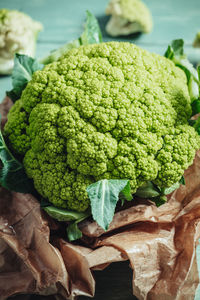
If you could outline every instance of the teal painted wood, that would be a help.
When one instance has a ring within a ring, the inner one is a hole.
[[[17,9],[27,13],[35,19],[43,23],[45,29],[40,33],[37,48],[37,57],[41,57],[45,55],[51,50],[56,48],[66,42],[76,38],[81,34],[85,16],[85,11],[88,9],[96,15],[102,28],[104,39],[105,41],[114,40],[106,35],[104,28],[108,18],[104,13],[108,0],[56,0],[33,0],[29,1],[25,0],[0,0],[0,8],[4,8]],[[189,55],[190,60],[196,63],[200,61],[200,49],[192,49],[192,42],[197,31],[200,30],[200,0],[167,0],[163,1],[159,0],[144,0],[153,14],[154,26],[152,33],[122,39],[128,41],[133,42],[150,51],[163,54],[169,42],[176,38],[183,38],[186,43],[186,51]],[[2,99],[6,90],[11,87],[10,77],[0,77],[0,99]]]

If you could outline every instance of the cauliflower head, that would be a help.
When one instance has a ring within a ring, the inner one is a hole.
[[[57,61],[45,66],[43,70],[36,71],[19,99],[10,110],[4,132],[14,152],[22,156],[24,165],[28,176],[33,179],[35,187],[40,194],[45,197],[56,206],[84,212],[90,204],[86,191],[88,185],[100,179],[129,179],[133,193],[147,181],[152,181],[160,187],[168,187],[180,180],[184,172],[193,161],[196,150],[200,148],[200,138],[193,127],[188,125],[188,120],[191,115],[191,108],[186,76],[184,72],[171,61],[166,58],[156,54],[152,54],[130,43],[110,42],[90,45],[71,50]]]
[[[108,34],[114,37],[122,35],[127,35],[138,32],[142,32],[147,33],[151,32],[153,26],[152,17],[150,12],[146,5],[140,0],[111,0],[108,5],[106,9],[106,15],[112,15],[106,26],[106,30]]]
[[[16,10],[0,9],[0,74],[10,74],[12,70],[14,64],[13,59],[15,53],[25,54],[33,57],[35,53],[35,49],[36,41],[38,33],[42,30],[42,24],[33,20],[27,15],[23,13]]]

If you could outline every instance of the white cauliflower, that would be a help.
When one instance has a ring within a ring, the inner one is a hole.
[[[35,54],[36,42],[38,33],[43,29],[42,24],[33,20],[27,15],[23,13],[16,10],[1,9],[0,12],[0,74],[10,74],[12,70],[14,63],[13,57],[15,53],[25,54],[33,57]]]
[[[152,22],[152,18],[151,14],[149,10],[143,2],[139,0],[111,0],[106,9],[106,14],[112,16],[106,26],[106,30],[108,34],[114,37],[122,35],[128,35],[136,32],[140,32],[149,33],[152,29],[153,24]]]

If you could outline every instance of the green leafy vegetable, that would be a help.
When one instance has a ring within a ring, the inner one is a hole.
[[[73,222],[75,223],[71,223],[67,228],[67,233],[69,241],[73,241],[81,238],[82,237],[82,233],[78,227],[78,226],[77,222]]]
[[[89,209],[87,211],[83,212],[79,212],[71,211],[66,209],[54,207],[49,205],[50,203],[46,201],[43,200],[41,204],[41,205],[45,211],[46,211],[49,216],[61,222],[71,222],[71,223],[67,225],[67,232],[68,238],[71,242],[72,241],[76,240],[82,237],[82,233],[78,227],[78,223],[82,221],[91,215],[91,213]]]
[[[116,205],[119,199],[119,193],[123,191],[125,188],[127,189],[128,180],[110,180],[104,179],[92,184],[87,187],[88,197],[89,195],[90,200],[93,219],[105,230],[107,230],[109,225],[111,222],[113,218],[115,210]],[[128,194],[125,190],[124,196]]]
[[[78,48],[82,45],[86,45],[96,43],[101,43],[102,41],[102,36],[100,28],[97,20],[93,14],[88,11],[87,10],[86,22],[84,31],[81,36],[81,37],[60,47],[60,48],[51,52],[51,54],[39,61],[43,64],[48,64],[54,61],[56,61],[65,53],[74,48]]]
[[[139,188],[137,190],[135,195],[142,198],[149,199],[155,202],[156,206],[159,206],[163,204],[167,201],[167,198],[165,196],[171,193],[178,188],[179,188],[180,184],[186,185],[185,184],[185,180],[183,176],[182,176],[181,180],[178,182],[169,187],[165,188],[160,188],[153,183],[149,181]]]
[[[194,128],[200,136],[200,117],[196,120],[190,120],[190,125],[194,127]]]
[[[200,111],[200,99],[196,99],[198,100],[194,100],[191,105],[192,107],[192,116],[193,116],[199,113]]]
[[[158,207],[166,203],[167,199],[168,198],[164,195],[157,197],[150,199],[155,202],[156,206]]]
[[[86,18],[86,22],[85,29],[82,35],[81,36],[81,44],[84,45],[96,43],[101,43],[102,41],[102,34],[97,20],[93,14],[91,12],[87,11],[86,12],[87,16]]]
[[[14,63],[14,68],[12,74],[12,84],[13,88],[11,91],[7,92],[7,94],[13,101],[14,102],[18,99],[19,99],[22,93],[27,84],[31,79],[34,72],[43,68],[43,67],[44,66],[37,62],[37,60],[33,58],[26,55],[19,54],[15,54]]]
[[[143,198],[151,198],[155,197],[160,196],[160,191],[158,187],[151,182],[149,181],[147,182],[143,185],[137,189],[136,194],[136,196]]]
[[[169,58],[170,59],[174,62],[176,66],[180,67],[185,73],[187,77],[189,91],[191,99],[191,101],[193,101],[199,98],[199,81],[198,72],[188,60],[186,55],[184,53],[184,48],[183,50],[184,42],[182,39],[180,39],[172,41],[171,45],[169,45],[167,50],[165,53],[165,57]]]
[[[121,193],[123,196],[125,200],[130,201],[134,198],[133,197],[131,193],[131,191],[130,182],[128,181],[126,186],[125,187],[121,192]]]
[[[200,82],[200,65],[198,65],[197,70],[199,80]]]
[[[2,165],[0,169],[0,185],[9,190],[17,192],[26,193],[30,193],[34,191],[32,182],[27,176],[24,169],[23,165],[16,159],[14,157],[7,147],[5,141],[1,132],[0,133],[0,161]]]
[[[180,184],[185,185],[185,180],[184,176],[182,176],[180,182]]]
[[[48,214],[49,215],[53,218],[59,221],[69,221],[80,220],[80,219],[88,217],[88,212],[80,212],[70,211],[65,209],[59,208],[52,206],[46,206],[48,207],[44,207],[44,209]]]
[[[73,241],[82,237],[82,233],[80,229],[78,227],[78,223],[79,223],[84,220],[91,215],[91,214],[90,210],[86,210],[88,211],[82,213],[82,217],[80,212],[80,217],[74,222],[72,222],[72,223],[68,225],[67,229],[68,239],[71,241]]]
[[[179,188],[180,184],[180,182],[178,182],[176,183],[171,186],[167,188],[162,188],[161,191],[161,195],[167,195],[171,193],[178,188]]]

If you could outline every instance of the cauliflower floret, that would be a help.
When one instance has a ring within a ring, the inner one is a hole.
[[[139,0],[111,0],[106,9],[106,14],[112,16],[106,26],[106,30],[108,34],[114,37],[122,35],[129,35],[133,33],[140,32],[148,33],[151,32],[153,24],[152,22],[152,18],[151,14],[149,10],[143,2]]]
[[[35,54],[35,49],[36,41],[38,33],[42,30],[42,24],[38,22],[34,21],[27,15],[23,13],[16,10],[0,9],[0,74],[10,74],[12,70],[14,63],[13,59],[15,53],[25,54],[33,57]]]
[[[129,43],[110,42],[85,46],[71,50],[55,62],[34,73],[32,79],[23,92],[21,97],[14,105],[8,115],[8,121],[5,126],[4,133],[9,141],[13,150],[24,157],[24,165],[28,176],[33,179],[35,187],[41,195],[49,199],[54,205],[78,211],[85,211],[89,205],[89,201],[86,191],[88,185],[100,179],[129,179],[133,193],[145,183],[150,181],[156,183],[160,187],[168,187],[179,181],[185,170],[192,164],[196,150],[200,148],[200,138],[194,128],[187,124],[192,112],[186,74],[171,61],[164,57],[149,52]]]

